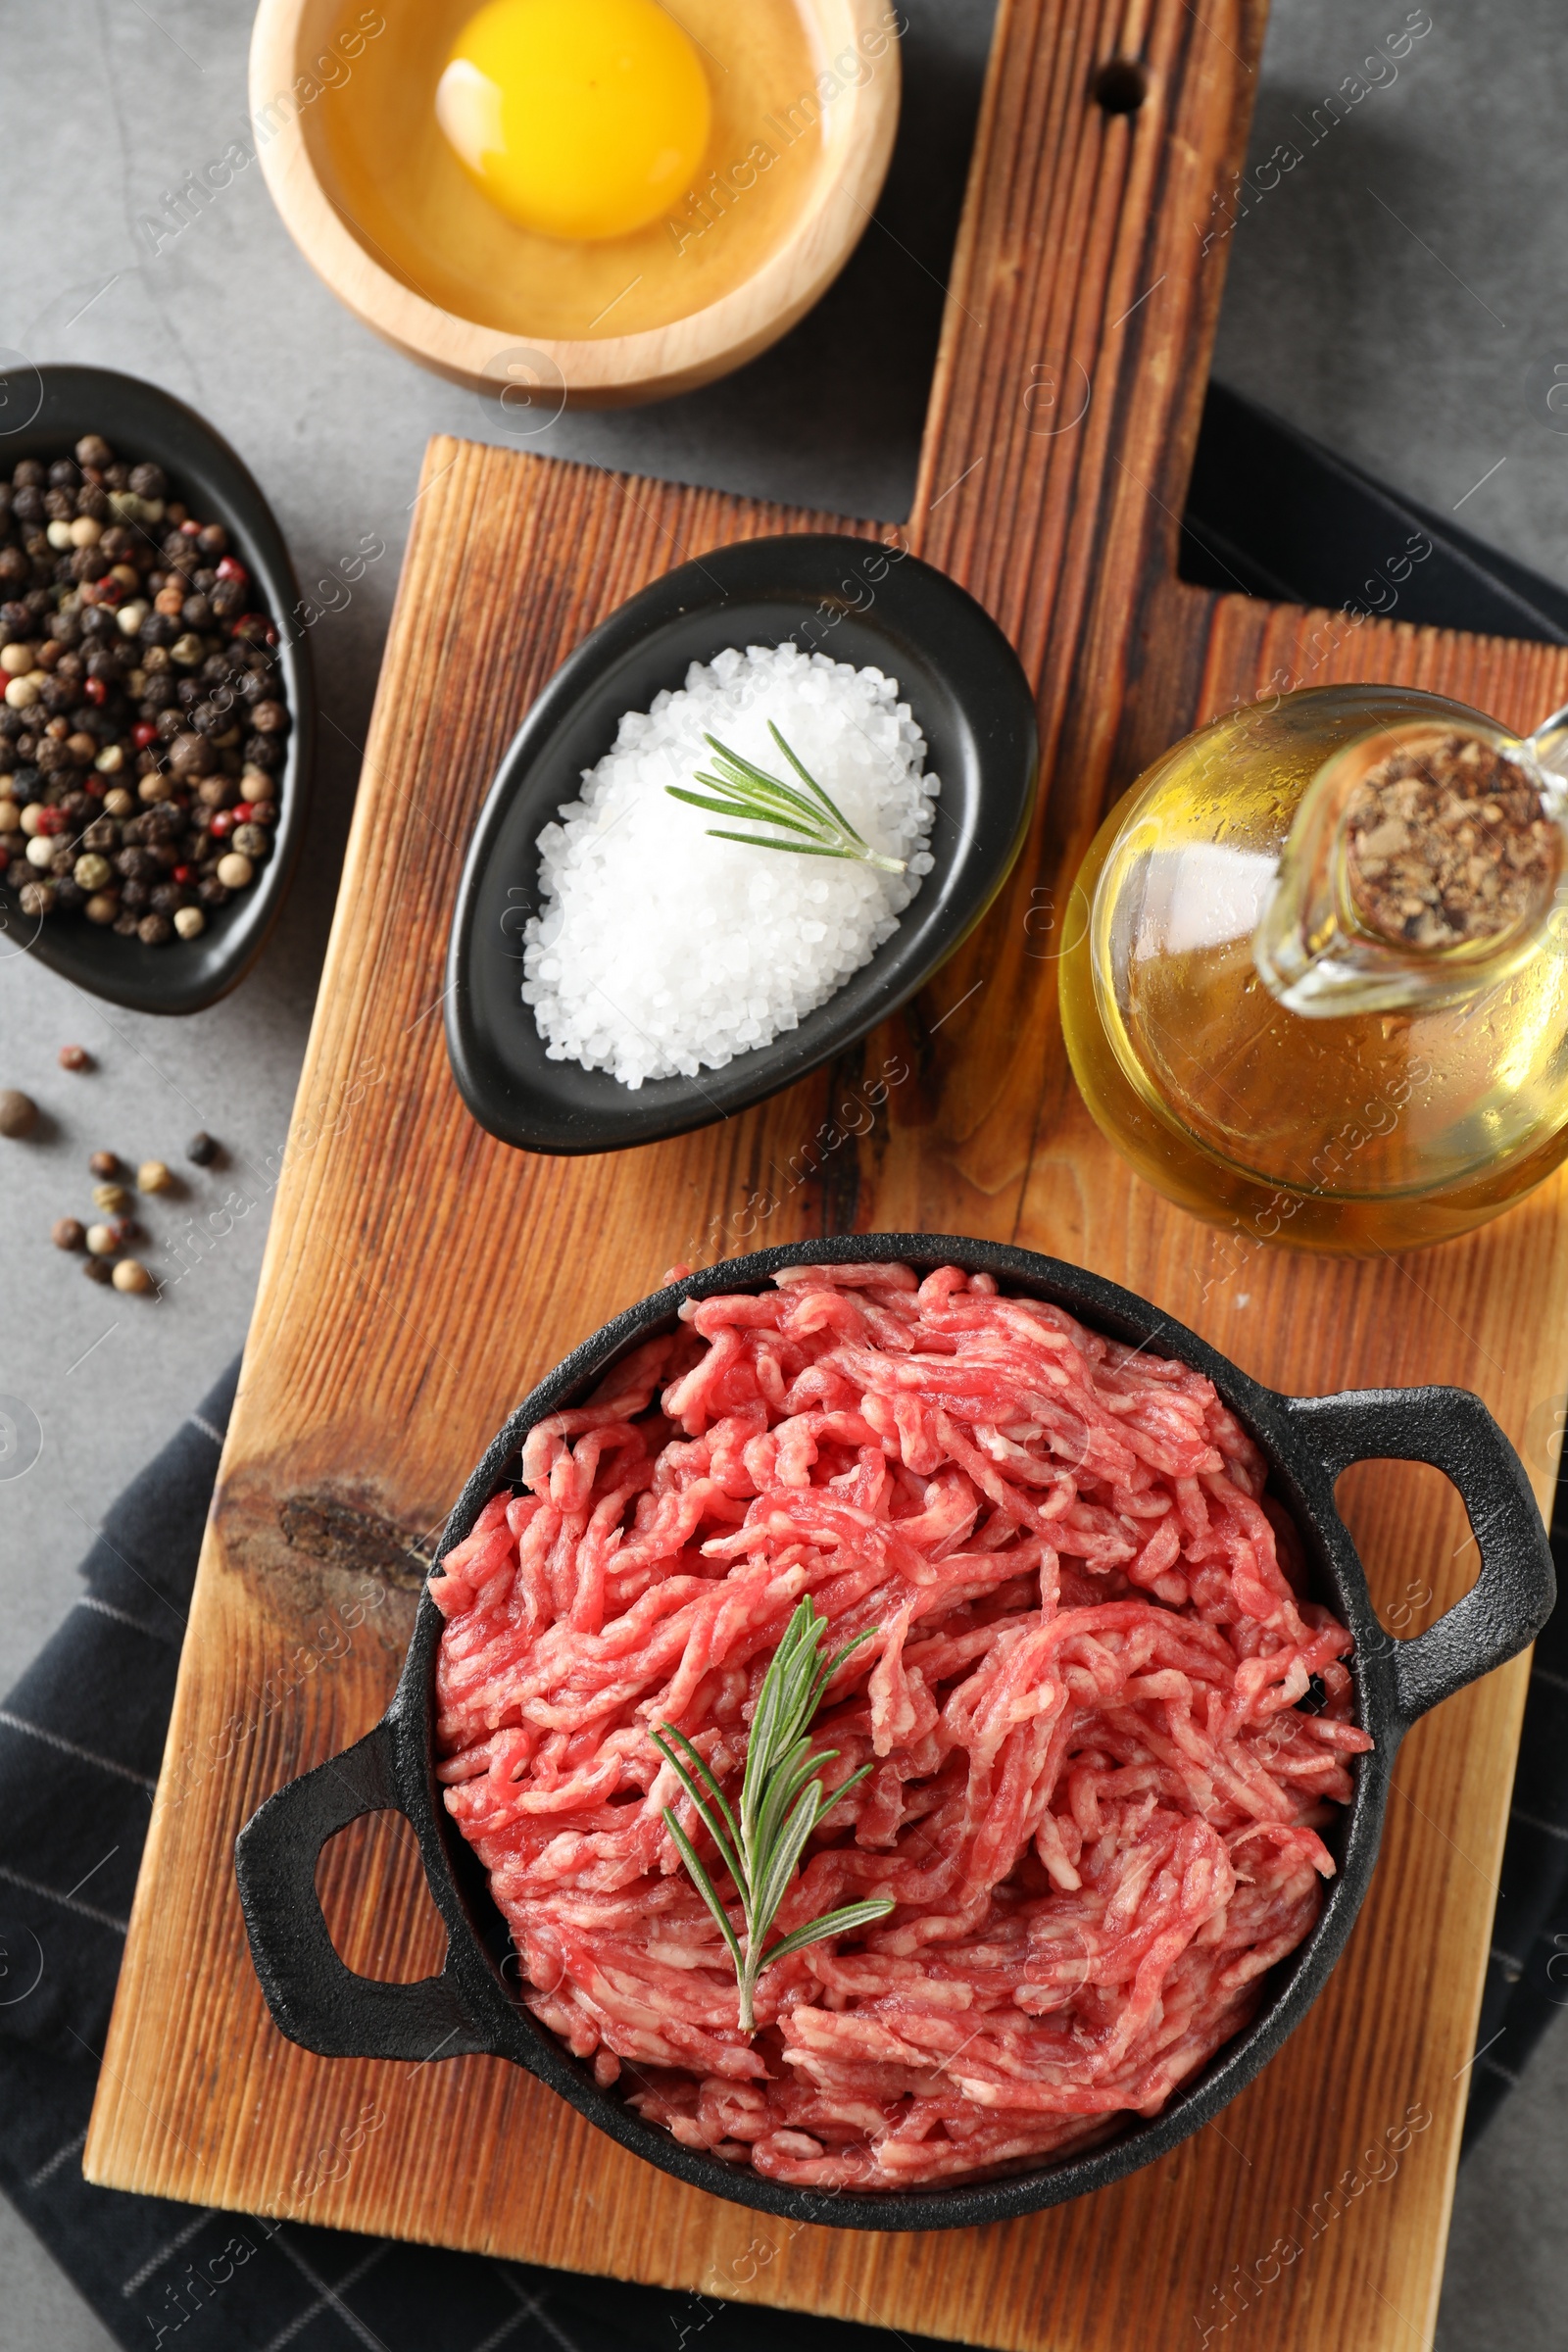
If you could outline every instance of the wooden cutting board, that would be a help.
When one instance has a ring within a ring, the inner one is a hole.
[[[1526,726],[1568,697],[1568,654],[1211,596],[1175,581],[1175,547],[1264,24],[1258,1],[1004,0],[908,542],[967,585],[1005,627],[1038,684],[1047,785],[1034,834],[1004,901],[913,1007],[840,1066],[751,1114],[657,1149],[570,1162],[510,1152],[474,1127],[450,1082],[442,1036],[443,950],[465,845],[499,755],[535,693],[587,626],[674,562],[740,536],[842,521],[445,440],[430,447],[365,764],[353,838],[191,1625],[85,2163],[94,2181],[1038,2352],[1158,2352],[1214,2338],[1250,2352],[1405,2352],[1430,2340],[1526,1671],[1519,1663],[1441,1709],[1405,1744],[1376,1886],[1333,1984],[1285,2052],[1217,2122],[1162,2163],[1069,2208],[965,2235],[885,2236],[791,2228],[679,2185],[616,2149],[523,2074],[487,2058],[406,2066],[316,2060],[271,2028],[247,1959],[230,1860],[234,1834],[265,1793],[363,1734],[384,1706],[413,1613],[407,1541],[437,1526],[491,1432],[548,1365],[670,1265],[845,1227],[966,1231],[1073,1257],[1149,1295],[1268,1382],[1302,1391],[1433,1379],[1477,1388],[1550,1485],[1542,1425],[1568,1381],[1568,1261],[1559,1183],[1469,1241],[1399,1260],[1314,1262],[1201,1228],[1141,1187],[1096,1135],[1065,1073],[1054,1005],[1052,909],[1108,797],[1184,729],[1273,684],[1363,676],[1420,682]],[[1347,1481],[1347,1506],[1395,1630],[1418,1631],[1472,1580],[1464,1523],[1436,1473],[1377,1468]],[[434,1916],[392,1818],[330,1847],[321,1880],[344,1955],[372,1975],[417,1976],[437,1964]],[[1110,117],[1091,97],[1097,67],[1117,53],[1144,60],[1151,95],[1139,114]],[[887,1089],[871,1130],[839,1104]]]

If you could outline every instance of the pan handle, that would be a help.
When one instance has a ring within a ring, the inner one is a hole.
[[[426,2060],[486,2051],[490,2045],[473,2028],[448,1973],[411,1983],[392,1983],[365,1978],[348,1969],[331,1942],[315,1885],[320,1850],[335,1833],[366,1813],[406,1809],[397,1789],[393,1726],[385,1719],[359,1742],[269,1796],[243,1828],[235,1843],[235,1867],[254,1965],[270,2013],[284,2035],[321,2056]]]
[[[1550,1615],[1556,1596],[1553,1563],[1544,1526],[1520,1458],[1480,1398],[1465,1390],[1434,1386],[1286,1399],[1288,1411],[1333,1478],[1360,1459],[1385,1458],[1425,1462],[1445,1472],[1460,1493],[1480,1552],[1480,1573],[1473,1589],[1426,1632],[1392,1644],[1396,1712],[1402,1732],[1438,1703],[1528,1647]]]

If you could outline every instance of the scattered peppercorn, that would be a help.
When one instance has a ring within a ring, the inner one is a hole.
[[[19,1090],[0,1089],[0,1136],[12,1139],[21,1139],[32,1133],[38,1118],[37,1104],[28,1096]]]
[[[85,1241],[85,1229],[79,1221],[73,1217],[65,1216],[57,1220],[52,1227],[51,1238],[56,1248],[73,1252],[83,1248]]]
[[[115,1180],[122,1174],[122,1162],[117,1154],[108,1151],[97,1151],[90,1155],[88,1165],[91,1174],[102,1180]]]
[[[103,1223],[96,1223],[88,1228],[85,1236],[87,1249],[95,1256],[112,1256],[118,1246],[111,1226]]]
[[[174,1181],[167,1164],[159,1160],[152,1159],[141,1163],[137,1173],[137,1189],[144,1194],[158,1194],[170,1191]]]
[[[204,1131],[198,1131],[189,1141],[186,1147],[186,1157],[197,1166],[206,1167],[216,1159],[220,1147],[214,1138]]]
[[[145,1266],[134,1258],[124,1258],[114,1267],[112,1281],[118,1292],[128,1294],[146,1294],[154,1289],[153,1279]]]
[[[113,1269],[106,1258],[90,1254],[84,1261],[82,1272],[91,1280],[100,1284],[107,1284],[113,1281]]]
[[[111,1219],[110,1228],[117,1246],[121,1248],[143,1238],[143,1229],[133,1217],[120,1213]]]
[[[158,465],[121,463],[101,435],[83,435],[73,458],[21,461],[0,488],[0,914],[10,890],[31,920],[70,912],[149,948],[197,939],[233,892],[249,888],[274,846],[278,788],[293,723],[276,656],[278,628],[258,605],[246,564],[230,553],[225,527],[188,514]],[[125,853],[158,852],[152,871],[130,870]]]
[[[123,1213],[129,1205],[129,1194],[122,1186],[113,1183],[100,1183],[93,1188],[93,1203],[100,1211],[111,1216]]]
[[[78,1045],[68,1045],[61,1048],[58,1056],[59,1064],[63,1069],[75,1072],[86,1070],[93,1066],[92,1057],[85,1049]]]

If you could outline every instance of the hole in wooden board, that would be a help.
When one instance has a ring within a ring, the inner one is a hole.
[[[1479,1569],[1479,1554],[1459,1494],[1443,1473],[1426,1464],[1371,1459],[1351,1466],[1337,1483],[1336,1503],[1353,1538],[1366,1572],[1374,1606],[1385,1630],[1396,1640],[1410,1640],[1429,1628],[1474,1585]]]
[[[1110,116],[1129,116],[1140,110],[1149,95],[1149,78],[1145,69],[1135,58],[1113,57],[1099,68],[1092,82],[1092,96],[1102,111]]]
[[[414,1830],[402,1813],[387,1811],[360,1817],[329,1839],[318,1860],[316,1889],[333,1945],[347,1966],[358,1974],[383,1982],[410,1983],[440,1973],[448,1947],[445,1928],[429,1894]]]

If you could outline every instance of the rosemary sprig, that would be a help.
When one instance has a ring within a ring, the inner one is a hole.
[[[727,796],[720,799],[666,785],[668,795],[731,820],[771,825],[802,837],[795,839],[708,827],[709,836],[763,848],[859,861],[887,873],[904,873],[906,861],[874,853],[797,756],[776,725],[770,722],[768,731],[814,800],[732,752],[711,735],[706,737],[721,773],[697,772],[694,780]]]
[[[884,1918],[895,1906],[891,1895],[874,1896],[823,1915],[780,1939],[764,1954],[763,1941],[786,1894],[807,1841],[825,1815],[872,1769],[868,1763],[854,1774],[825,1802],[817,1773],[841,1751],[812,1752],[807,1734],[824,1690],[841,1664],[871,1636],[868,1630],[825,1662],[818,1653],[826,1624],[808,1595],[795,1609],[763,1681],[751,1726],[738,1821],[710,1768],[683,1733],[667,1722],[661,1728],[685,1750],[690,1770],[660,1732],[650,1736],[676,1775],[711,1838],[741,1899],[744,1948],[710,1876],[670,1807],[663,1808],[663,1820],[730,1952],[739,1982],[741,2030],[755,2031],[755,1993],[762,1969],[817,1940]]]

